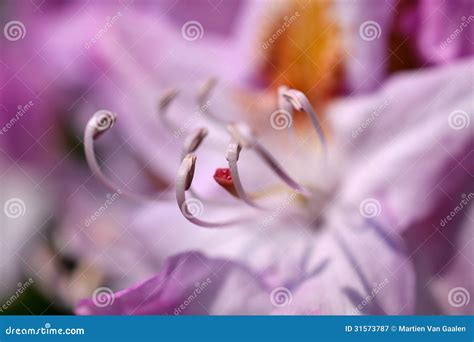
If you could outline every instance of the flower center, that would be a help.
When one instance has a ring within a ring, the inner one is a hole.
[[[242,123],[230,123],[214,115],[207,107],[203,114],[216,122],[230,134],[231,140],[227,148],[226,157],[229,168],[217,168],[214,175],[214,180],[229,193],[254,209],[263,210],[274,210],[260,203],[260,199],[274,193],[274,189],[266,189],[259,194],[246,191],[240,178],[238,163],[239,157],[242,150],[252,150],[273,173],[277,176],[284,186],[293,191],[294,198],[305,198],[309,204],[322,195],[301,184],[289,174],[246,124]],[[177,203],[185,218],[197,225],[209,228],[228,226],[256,219],[255,216],[248,219],[239,217],[225,222],[209,222],[191,215],[190,201],[202,203],[200,197],[192,190],[192,184],[197,158],[194,154],[208,134],[208,130],[204,128],[199,128],[184,139],[182,151],[182,161],[177,173],[175,186]],[[102,110],[96,113],[90,120],[86,128],[84,140],[86,158],[91,168],[100,179],[110,188],[115,190],[119,188],[107,177],[103,174],[95,157],[94,148],[94,141],[114,124],[116,116],[110,112]],[[326,139],[318,118],[306,96],[300,91],[281,86],[278,91],[278,108],[292,116],[294,110],[306,113],[309,117],[322,147],[324,164],[326,163],[327,155]],[[167,115],[167,110],[171,103],[177,98],[178,91],[172,90],[163,96],[159,104],[159,118],[165,127],[176,132],[176,125]],[[215,79],[206,83],[197,97],[197,103],[201,105],[206,103],[211,91],[215,86]],[[133,198],[143,199],[143,195],[126,192]],[[190,194],[194,197],[188,198],[186,193]],[[202,213],[202,209],[197,212]]]

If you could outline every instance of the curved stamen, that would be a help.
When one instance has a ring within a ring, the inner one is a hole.
[[[312,192],[304,186],[299,183],[286,173],[283,168],[268,150],[261,144],[260,144],[251,131],[247,126],[241,124],[237,125],[233,124],[228,126],[228,130],[235,140],[236,139],[242,147],[252,148],[262,160],[266,164],[270,167],[275,174],[284,182],[295,191],[300,193],[304,196],[308,197],[312,195]]]
[[[202,202],[196,199],[192,198],[187,199],[186,192],[190,189],[194,174],[196,160],[196,156],[192,154],[188,154],[183,159],[178,171],[176,181],[176,198],[178,206],[184,217],[191,222],[199,226],[207,228],[216,228],[229,226],[244,223],[249,221],[249,219],[244,219],[240,218],[221,222],[208,222],[197,218],[203,213],[203,206]]]
[[[326,160],[327,154],[327,144],[325,135],[321,125],[317,116],[311,104],[306,96],[300,90],[290,89],[283,93],[283,95],[287,100],[292,105],[294,109],[305,112],[309,116],[313,126],[317,134],[323,149],[324,157]]]
[[[249,205],[256,208],[261,209],[265,209],[265,208],[256,203],[244,189],[240,179],[237,163],[241,149],[240,145],[236,140],[232,140],[228,146],[226,156],[229,165],[229,169],[230,169],[234,187],[237,194],[239,198]]]
[[[195,131],[185,138],[185,140],[183,144],[183,148],[181,158],[183,158],[187,155],[196,151],[203,141],[208,134],[207,128],[202,127],[195,130]],[[205,199],[200,195],[192,188],[188,190],[192,195],[200,200]],[[208,200],[207,198],[206,201],[215,204],[223,204],[222,201]]]
[[[158,200],[157,198],[122,190],[120,186],[115,183],[102,172],[96,157],[94,146],[94,141],[114,125],[116,118],[115,114],[106,110],[99,110],[91,117],[86,126],[84,134],[84,150],[87,163],[89,167],[97,178],[106,186],[114,192],[118,191],[122,194],[135,200],[145,201]]]

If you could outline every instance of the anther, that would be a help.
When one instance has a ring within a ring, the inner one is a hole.
[[[183,145],[182,154],[182,158],[191,153],[195,153],[205,138],[207,136],[208,132],[207,128],[202,127],[197,129],[191,134],[185,138]],[[203,198],[203,196],[196,192],[195,189],[189,189],[190,194],[194,197],[200,200],[204,200],[210,203],[222,205],[224,203],[220,200],[208,199]]]
[[[183,159],[182,165],[182,169],[184,180],[184,188],[186,191],[189,190],[190,186],[191,186],[194,175],[196,160],[196,156],[191,154],[187,154]]]
[[[193,133],[186,137],[186,138],[183,145],[183,153],[186,154],[190,153],[195,152],[200,145],[204,139],[208,134],[208,130],[205,128],[197,128]]]
[[[173,100],[177,97],[178,93],[177,89],[170,89],[163,95],[159,101],[158,108],[158,118],[161,122],[171,134],[179,129],[168,116],[167,112],[170,105]]]
[[[285,112],[290,113],[293,117],[293,105],[289,102],[285,96],[285,94],[289,89],[287,86],[283,85],[278,87],[277,94],[277,99],[278,109]]]
[[[209,98],[211,93],[215,87],[217,83],[217,82],[216,78],[212,77],[207,80],[204,83],[199,90],[198,97],[198,102],[200,106],[203,106]]]
[[[173,89],[169,89],[162,97],[159,102],[159,107],[160,111],[162,111],[166,109],[173,100],[177,97],[178,93],[178,92],[176,89],[172,88]]]

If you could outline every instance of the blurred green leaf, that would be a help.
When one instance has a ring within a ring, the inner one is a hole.
[[[34,285],[28,288],[15,300],[7,308],[0,311],[0,315],[65,315],[72,314],[72,312],[63,307],[56,305],[43,295]],[[5,304],[9,298],[3,298],[0,302],[0,306]]]

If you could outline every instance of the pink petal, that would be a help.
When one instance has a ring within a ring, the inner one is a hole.
[[[213,314],[261,314],[268,313],[270,309],[267,293],[258,277],[239,264],[223,259],[209,259],[199,252],[189,252],[169,258],[158,275],[124,290],[118,292],[111,296],[110,305],[104,306],[94,299],[87,299],[78,303],[75,310],[77,314],[87,315],[91,314],[142,315],[165,314],[173,315],[184,314],[202,315]],[[94,301],[100,304],[95,306]]]
[[[473,110],[471,97],[473,64],[471,59],[448,67],[438,68],[402,74],[391,79],[382,90],[372,96],[361,97],[344,101],[332,108],[331,114],[336,133],[336,140],[345,152],[347,160],[344,170],[346,174],[342,196],[343,200],[358,206],[364,198],[373,197],[384,202],[384,216],[389,217],[393,229],[401,230],[434,214],[442,207],[452,207],[464,190],[464,185],[474,173],[474,163],[470,162],[469,154],[472,148],[472,130],[468,125],[460,129],[454,129],[450,123],[450,115],[461,115],[467,121],[472,120]]]

